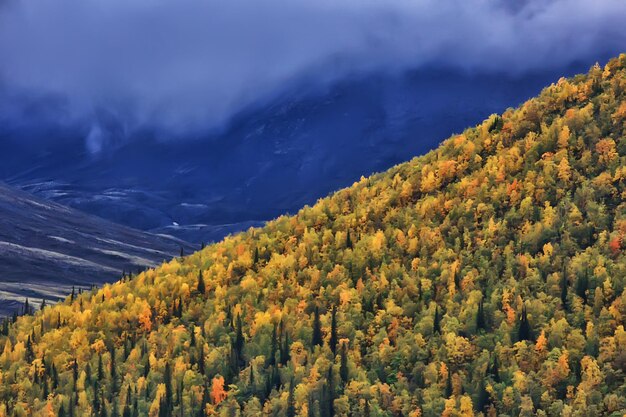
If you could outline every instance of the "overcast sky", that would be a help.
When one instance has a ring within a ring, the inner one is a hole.
[[[618,0],[308,0],[6,0],[0,10],[0,89],[3,95],[19,93],[32,98],[47,94],[60,94],[68,99],[68,117],[85,116],[101,105],[123,114],[132,125],[150,124],[176,132],[217,127],[242,108],[264,100],[301,82],[321,84],[367,71],[400,71],[438,63],[470,70],[518,73],[556,67],[626,46],[626,1]]]

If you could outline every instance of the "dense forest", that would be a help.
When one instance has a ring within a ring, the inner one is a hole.
[[[626,257],[626,203],[626,54],[603,66],[595,65],[588,74],[560,80],[515,110],[511,109],[443,142],[437,150],[359,182],[291,216],[286,216],[150,270],[88,292],[75,292],[63,302],[5,322],[0,331],[0,416],[76,417],[293,416],[622,416],[626,411]]]

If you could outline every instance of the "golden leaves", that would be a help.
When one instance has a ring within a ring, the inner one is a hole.
[[[150,332],[152,328],[152,312],[148,304],[144,301],[142,308],[138,316],[138,321],[142,329],[146,332]]]
[[[598,161],[602,164],[608,165],[619,156],[616,149],[616,145],[614,140],[609,138],[605,138],[607,139],[602,139],[596,143],[595,148],[598,155]]]

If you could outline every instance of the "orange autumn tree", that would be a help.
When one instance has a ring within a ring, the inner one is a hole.
[[[218,405],[227,398],[227,393],[224,386],[225,381],[222,376],[217,376],[213,378],[212,383],[211,390],[210,394],[213,405]]]

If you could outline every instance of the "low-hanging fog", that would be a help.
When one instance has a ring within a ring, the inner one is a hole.
[[[469,71],[520,74],[562,66],[620,49],[625,43],[626,2],[619,0],[530,0],[522,1],[486,0],[248,0],[232,1],[210,0],[10,0],[0,3],[0,121],[24,125],[42,120],[57,123],[84,123],[87,148],[95,153],[102,147],[102,112],[119,121],[116,131],[122,137],[137,129],[151,128],[165,137],[193,136],[223,126],[236,113],[298,86],[313,90],[345,77],[372,72],[396,72],[433,66],[445,66]]]

